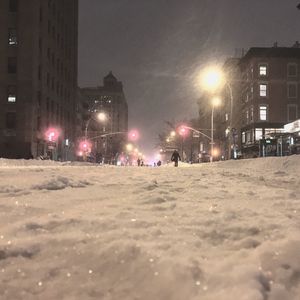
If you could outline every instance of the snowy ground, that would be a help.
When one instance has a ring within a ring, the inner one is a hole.
[[[177,168],[169,167],[153,168],[121,167],[105,167],[76,164],[61,164],[50,162],[33,162],[0,160],[0,300],[67,299],[146,300],[300,300],[300,156],[285,158],[273,158],[225,162]]]

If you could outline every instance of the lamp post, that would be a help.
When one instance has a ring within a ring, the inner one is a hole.
[[[88,119],[85,125],[85,142],[87,142],[88,138],[88,130],[90,123],[92,120],[101,122],[104,123],[107,121],[107,114],[104,112],[99,112],[97,115],[97,120],[93,117],[93,116]],[[86,160],[86,154],[84,157],[84,160]]]
[[[220,98],[216,97],[215,96],[212,100],[212,107],[211,124],[211,151],[210,162],[213,162],[214,148],[214,107],[219,106],[221,102]]]
[[[206,69],[205,69],[202,75],[201,79],[202,87],[207,90],[213,93],[217,92],[216,91],[224,86],[228,89],[230,98],[230,114],[229,125],[228,132],[229,130],[228,143],[228,159],[231,159],[231,155],[232,135],[232,129],[233,107],[233,93],[231,85],[226,81],[224,74],[222,70],[216,67],[210,67]],[[235,142],[234,145],[234,154],[236,151],[235,146]],[[213,115],[212,118],[213,120]]]
[[[103,122],[101,123],[103,123],[107,121],[107,114],[105,112],[101,112],[97,114],[97,121]],[[87,139],[88,135],[88,129],[89,125],[92,120],[96,121],[93,117],[90,117],[87,121],[85,125],[85,139]]]

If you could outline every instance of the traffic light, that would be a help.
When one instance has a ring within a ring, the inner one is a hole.
[[[58,129],[54,128],[49,128],[45,133],[45,137],[48,142],[56,142],[59,136],[59,132]]]

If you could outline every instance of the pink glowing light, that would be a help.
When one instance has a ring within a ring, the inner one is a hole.
[[[56,142],[60,134],[59,130],[56,128],[50,128],[46,130],[45,135],[45,139],[50,142]]]
[[[134,129],[135,130],[131,130],[128,134],[128,139],[131,141],[137,141],[139,138],[139,133],[138,131]]]
[[[189,132],[187,128],[183,125],[179,127],[178,130],[179,135],[181,135],[183,137],[187,136],[188,132]]]
[[[90,152],[91,150],[92,145],[90,141],[86,140],[82,140],[84,141],[81,141],[79,145],[80,151],[86,152]]]

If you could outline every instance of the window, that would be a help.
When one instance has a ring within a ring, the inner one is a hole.
[[[249,112],[247,109],[246,114],[246,122],[248,125],[249,121]]]
[[[17,33],[16,28],[9,28],[8,33],[8,44],[14,46],[12,45],[17,45]]]
[[[261,121],[266,121],[267,119],[267,106],[265,105],[260,105],[259,110],[259,116]]]
[[[41,118],[39,115],[37,118],[37,130],[40,131],[41,129]]]
[[[18,0],[9,0],[9,11],[12,12],[17,12],[18,8]]]
[[[287,72],[289,77],[296,77],[297,75],[297,64],[293,63],[289,63],[288,66],[288,72]]]
[[[40,6],[39,15],[39,20],[41,24],[43,20],[43,11],[42,6]]]
[[[40,108],[42,100],[42,96],[40,91],[38,91],[37,94],[37,99],[38,105]]]
[[[17,58],[15,57],[9,57],[8,60],[8,73],[13,74],[17,72]]]
[[[7,112],[6,115],[6,128],[9,129],[16,129],[16,113],[14,112]]]
[[[41,36],[39,39],[39,50],[40,54],[42,54],[43,42]]]
[[[247,141],[246,140],[245,132],[242,132],[242,142],[243,144]]]
[[[291,122],[296,120],[298,116],[297,111],[298,108],[296,104],[289,104],[287,107],[287,114],[288,122]]]
[[[42,70],[41,69],[41,65],[39,65],[38,68],[38,79],[41,80],[42,74],[41,76]]]
[[[245,140],[246,143],[251,143],[252,141],[251,135],[251,131],[247,131],[246,133]]]
[[[246,102],[250,101],[249,100],[249,93],[247,91],[245,101]]]
[[[262,128],[256,128],[255,131],[255,140],[257,141],[261,139],[262,138],[262,134],[263,134]]]
[[[15,103],[16,101],[16,86],[14,85],[10,85],[12,86],[8,86],[7,95],[7,102],[11,103]]]
[[[266,97],[267,95],[267,84],[260,84],[259,87],[260,91],[259,89],[260,95],[262,97]]]
[[[297,98],[297,83],[288,83],[288,98]]]
[[[254,120],[254,108],[255,107],[251,106],[250,111],[250,122],[253,122]]]
[[[47,87],[50,87],[50,75],[51,74],[47,73],[47,82],[46,80],[47,84]]]
[[[259,75],[262,76],[266,76],[267,74],[267,65],[260,65],[259,68]]]
[[[49,19],[48,21],[48,32],[49,36],[51,32],[51,23]]]

